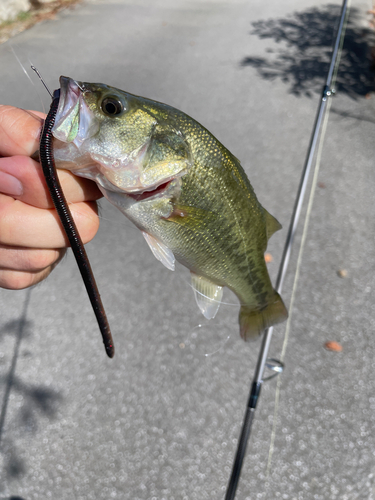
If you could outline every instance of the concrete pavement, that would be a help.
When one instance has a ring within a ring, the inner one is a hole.
[[[260,342],[244,345],[238,334],[236,301],[229,292],[215,320],[208,322],[198,313],[186,270],[180,268],[173,274],[154,259],[140,234],[123,216],[103,201],[101,229],[88,250],[115,338],[116,357],[108,360],[73,258],[68,256],[45,282],[28,291],[0,291],[0,404],[0,499],[82,499],[180,500],[224,498]],[[283,224],[284,229],[270,239],[270,272],[274,280],[318,104],[318,90],[323,83],[339,2],[307,1],[244,1],[105,0],[83,4],[33,28],[0,46],[1,102],[33,109],[48,109],[50,100],[37,80],[32,87],[16,60],[37,66],[52,89],[57,87],[60,74],[84,81],[99,81],[178,107],[202,123],[240,159],[262,204]],[[375,129],[375,97],[365,98],[373,82],[366,53],[371,35],[364,16],[369,2],[353,1],[337,96],[332,105],[319,178],[287,344],[285,371],[277,394],[277,380],[264,384],[237,496],[239,500],[262,499],[347,500],[375,498],[374,259],[374,207],[373,140]],[[279,359],[284,339],[285,324],[276,327],[270,355]],[[297,253],[295,249],[283,295],[289,306]],[[272,462],[267,473],[276,395],[279,399]],[[324,350],[325,341],[339,341],[344,350],[340,353]],[[344,268],[347,278],[337,275]]]

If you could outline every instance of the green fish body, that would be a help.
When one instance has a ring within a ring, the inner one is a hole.
[[[53,131],[56,166],[66,168],[78,175],[94,180],[108,200],[117,207],[141,230],[155,257],[173,271],[175,259],[190,270],[197,303],[205,318],[213,318],[219,307],[224,286],[230,288],[237,296],[241,305],[239,319],[241,336],[246,340],[259,335],[268,327],[287,319],[287,312],[280,296],[272,287],[264,259],[268,238],[282,226],[260,204],[248,179],[238,160],[206,129],[184,113],[170,106],[130,94],[103,84],[80,83],[65,77],[60,77],[61,97]]]

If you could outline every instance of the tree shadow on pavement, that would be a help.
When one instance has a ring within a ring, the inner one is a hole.
[[[262,39],[270,39],[279,44],[280,48],[274,46],[268,50],[269,58],[247,56],[241,63],[242,66],[253,66],[263,79],[272,80],[279,78],[285,83],[290,85],[290,92],[298,96],[304,95],[311,98],[313,92],[321,92],[324,80],[327,74],[340,18],[341,6],[329,4],[318,8],[311,8],[301,12],[297,12],[285,18],[262,20],[252,23],[253,29],[250,34],[255,35]],[[360,26],[358,9],[352,8],[349,15],[341,58],[340,66],[335,87],[337,91],[345,93],[354,99],[360,96],[364,96],[375,89],[374,61],[371,55],[371,50],[375,45],[373,29]]]

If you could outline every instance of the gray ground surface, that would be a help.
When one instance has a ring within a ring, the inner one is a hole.
[[[245,345],[238,335],[236,300],[230,294],[213,322],[204,321],[198,312],[185,269],[172,273],[155,260],[139,232],[103,201],[101,230],[88,249],[115,337],[116,357],[107,360],[89,303],[72,257],[66,258],[47,281],[29,291],[0,291],[1,499],[118,499],[144,500],[221,499],[224,495],[260,343]],[[28,67],[28,58],[38,67],[51,87],[57,87],[61,73],[79,80],[103,82],[176,106],[200,121],[240,159],[263,205],[280,220],[285,229],[272,237],[270,272],[274,280],[319,99],[317,91],[323,84],[339,2],[299,1],[121,0],[90,2],[35,27],[0,46],[1,102],[41,110],[39,92],[47,109],[50,102],[41,85],[31,86],[13,53]],[[264,384],[237,498],[243,500],[263,499],[350,500],[375,498],[374,223],[375,218],[373,158],[375,125],[375,98],[363,98],[373,85],[373,75],[368,74],[367,43],[370,35],[364,16],[371,2],[353,1],[337,94],[331,109],[319,180],[325,187],[317,188],[287,344],[286,369],[282,376],[272,461],[267,473],[277,388],[276,379]],[[270,355],[279,358],[286,327],[276,327]],[[283,296],[289,306],[297,251],[294,252]],[[342,343],[342,353],[327,352],[323,346],[328,339]],[[347,269],[347,279],[338,278],[337,270]]]

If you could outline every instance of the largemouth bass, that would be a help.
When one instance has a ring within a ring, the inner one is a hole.
[[[261,205],[239,161],[204,127],[184,113],[170,106],[131,94],[103,84],[83,83],[61,76],[60,81],[60,100],[53,130],[56,167],[71,170],[75,174],[95,181],[106,198],[126,215],[141,231],[153,253],[168,269],[174,270],[175,259],[190,270],[197,303],[204,316],[209,319],[215,316],[220,304],[224,287],[231,289],[240,301],[239,323],[241,337],[246,340],[259,335],[268,327],[287,319],[287,311],[280,296],[272,287],[264,259],[268,238],[282,226]]]

